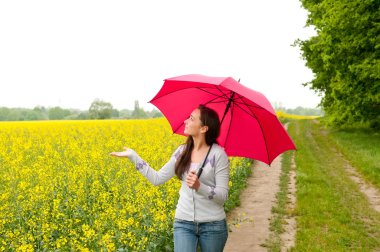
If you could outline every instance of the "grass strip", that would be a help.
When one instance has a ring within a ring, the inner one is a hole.
[[[338,148],[350,162],[363,176],[366,180],[370,182],[375,186],[380,189],[380,133],[374,130],[366,129],[354,128],[356,129],[348,129],[337,131],[332,131],[329,135],[334,141]]]
[[[366,198],[359,190],[358,186],[349,177],[344,168],[345,161],[335,144],[327,135],[325,131],[317,120],[299,120],[291,124],[295,127],[290,127],[289,131],[297,147],[297,151],[295,156],[297,175],[297,202],[295,212],[297,216],[297,231],[295,247],[292,251],[372,251],[380,249],[380,214],[370,207]]]
[[[287,203],[288,203],[289,181],[290,180],[289,175],[291,167],[291,158],[294,152],[285,152],[282,156],[281,167],[282,169],[280,177],[279,187],[279,191],[276,196],[276,205],[272,208],[272,212],[273,216],[270,222],[270,228],[271,234],[269,238],[266,242],[264,246],[268,248],[268,251],[281,251],[281,240],[280,236],[284,231],[283,224],[287,215],[288,215],[286,208]]]

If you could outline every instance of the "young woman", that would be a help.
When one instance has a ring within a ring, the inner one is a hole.
[[[223,251],[227,239],[228,233],[225,214],[223,205],[227,198],[228,194],[229,170],[229,161],[224,149],[217,144],[217,140],[220,130],[220,122],[217,113],[213,110],[205,106],[201,105],[192,112],[189,118],[184,121],[185,127],[184,132],[188,137],[186,143],[178,147],[169,160],[159,171],[153,169],[132,150],[125,147],[123,152],[112,152],[111,155],[118,157],[127,157],[136,165],[136,169],[154,185],[159,185],[167,181],[175,175],[181,180],[182,185],[179,192],[180,196],[176,208],[174,224],[174,245],[175,251],[187,252],[193,252],[197,251],[198,241],[202,252],[213,251],[211,252]],[[203,170],[199,175],[199,171],[204,163]]]

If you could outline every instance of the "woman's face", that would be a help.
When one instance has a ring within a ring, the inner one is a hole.
[[[199,109],[195,109],[191,114],[188,119],[187,118],[184,122],[185,126],[184,133],[187,135],[196,136],[202,133],[205,133],[205,126],[202,126],[202,124],[200,118],[200,111]]]

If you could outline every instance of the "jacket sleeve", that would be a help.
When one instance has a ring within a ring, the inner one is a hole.
[[[182,146],[181,146],[177,148],[177,149],[172,155],[169,161],[158,171],[155,170],[148,165],[136,152],[132,150],[132,154],[129,158],[135,165],[136,169],[155,186],[160,185],[164,183],[170,179],[175,175],[175,171],[174,170],[176,161],[180,154],[182,150]]]
[[[228,158],[226,154],[223,149],[216,161],[215,172],[215,187],[206,185],[202,183],[201,184],[197,192],[205,196],[210,200],[214,201],[222,206],[228,197],[229,177],[229,162]]]

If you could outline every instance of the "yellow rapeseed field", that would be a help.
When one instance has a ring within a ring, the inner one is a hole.
[[[276,111],[276,113],[277,117],[281,120],[282,119],[294,119],[298,120],[307,119],[313,119],[321,117],[319,116],[306,116],[300,115],[288,114],[282,111]]]
[[[109,152],[122,150],[123,145],[133,149],[155,169],[159,169],[166,163],[177,146],[184,142],[184,137],[172,134],[170,127],[165,118],[144,120],[71,121],[25,122],[0,122],[0,251],[52,251],[56,250],[67,251],[161,251],[172,247],[172,225],[180,184],[178,179],[174,178],[165,184],[155,188],[137,172],[132,163],[125,159],[110,157]],[[231,177],[239,167],[246,164],[243,159],[231,158]]]

